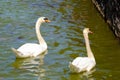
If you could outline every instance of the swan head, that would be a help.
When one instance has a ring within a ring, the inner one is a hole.
[[[41,17],[37,19],[39,20],[38,21],[42,23],[46,22],[47,23],[51,21],[46,17]]]
[[[84,34],[93,33],[92,30],[91,32],[89,28],[85,28],[83,31]]]

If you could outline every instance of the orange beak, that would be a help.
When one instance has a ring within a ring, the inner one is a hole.
[[[45,20],[46,23],[52,22],[49,20]]]

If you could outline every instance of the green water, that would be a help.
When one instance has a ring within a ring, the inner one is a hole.
[[[0,80],[119,80],[120,76],[119,77],[120,71],[120,64],[119,60],[120,54],[120,45],[118,41],[114,36],[106,23],[104,22],[99,14],[94,7],[90,0],[55,0],[0,0]],[[11,46],[17,48],[23,44],[29,42],[33,42],[37,43],[38,42],[36,36],[34,26],[37,19],[37,18],[41,16],[44,16],[49,18],[52,22],[48,24],[49,23],[42,24],[41,31],[41,33],[46,41],[48,45],[48,50],[46,55],[44,56],[39,56],[35,58],[21,59],[16,59],[15,56],[11,50]],[[84,43],[84,39],[82,34],[82,30],[86,27],[89,27],[95,33],[88,36],[90,36],[90,41],[92,50],[95,56],[97,64],[95,68],[89,73],[71,74],[68,67],[69,62],[73,60],[75,57],[80,56],[86,56],[86,51]]]

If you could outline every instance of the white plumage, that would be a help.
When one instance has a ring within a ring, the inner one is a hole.
[[[96,64],[96,62],[94,56],[92,52],[89,44],[88,33],[90,33],[92,32],[88,29],[90,28],[85,28],[83,31],[83,33],[85,40],[87,52],[88,57],[78,57],[71,62],[69,64],[70,71],[74,73],[79,73],[84,71],[88,71],[89,72]]]
[[[18,48],[19,49],[12,48],[12,50],[15,54],[17,58],[22,58],[31,57],[35,57],[47,50],[47,45],[45,41],[41,35],[40,32],[39,28],[40,28],[41,23],[48,22],[49,22],[51,21],[47,19],[49,18],[42,17],[38,18],[38,19],[36,23],[36,27],[34,28],[36,28],[36,32],[38,40],[39,40],[39,44],[33,43],[27,43]]]

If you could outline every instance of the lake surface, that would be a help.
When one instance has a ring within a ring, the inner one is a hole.
[[[96,10],[91,2],[91,0],[56,0],[0,0],[0,80],[119,80],[120,78],[119,73],[120,75],[120,60],[119,62],[120,54],[120,44],[113,34],[112,32]],[[45,55],[39,56],[35,58],[19,59],[17,59],[11,50],[11,47],[17,48],[23,44],[26,43],[38,43],[38,41],[36,37],[34,26],[37,19],[37,18],[41,16],[44,16],[49,18],[52,22],[50,23],[46,23],[42,24],[41,31],[41,33],[46,41],[48,45],[48,50]],[[91,47],[96,59],[97,64],[96,66],[91,72],[87,73],[86,72],[78,74],[74,74],[70,73],[68,66],[69,62],[79,56],[86,56],[86,52],[85,43],[82,33],[82,31],[85,27],[89,27],[94,33],[94,34],[89,35]]]

